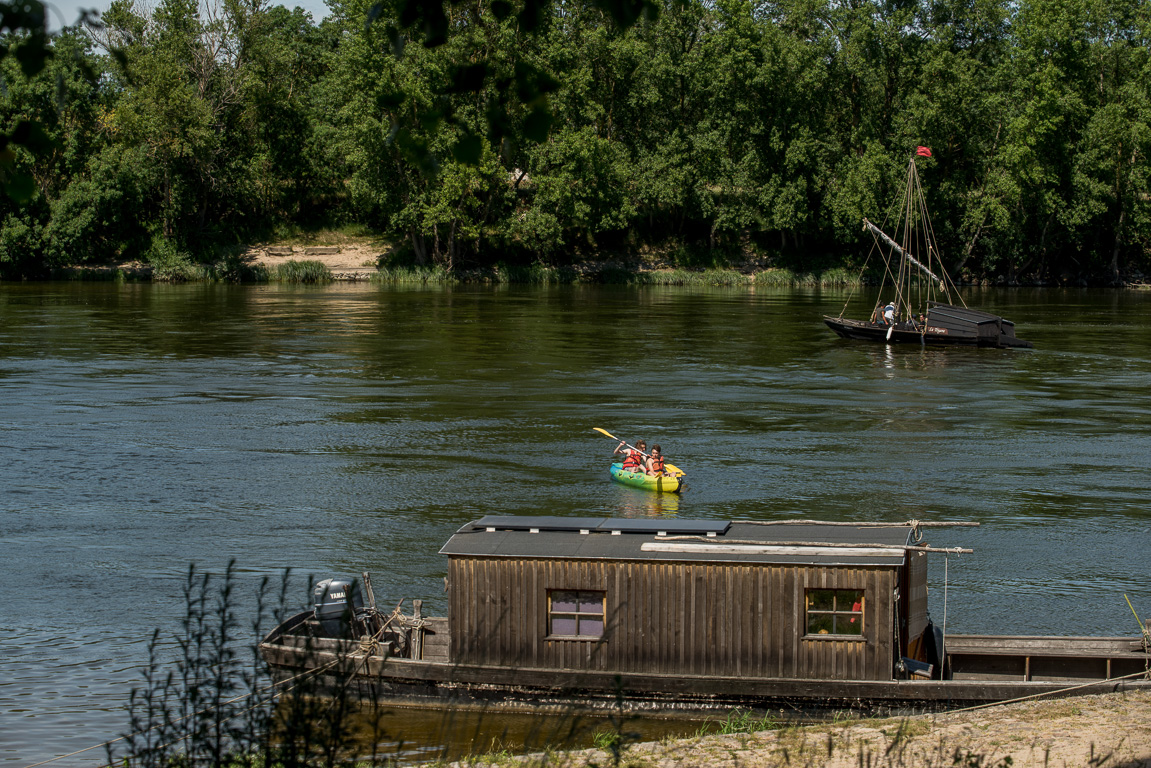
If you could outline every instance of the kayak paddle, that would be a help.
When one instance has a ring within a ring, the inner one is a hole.
[[[602,428],[594,427],[592,429],[614,440],[620,440]],[[625,446],[644,456],[648,456],[648,454],[635,448],[635,447],[621,440]]]

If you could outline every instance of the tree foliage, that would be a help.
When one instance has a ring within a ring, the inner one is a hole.
[[[560,261],[578,254],[632,252],[644,245],[715,262],[752,252],[795,268],[855,263],[870,243],[859,227],[863,216],[882,221],[898,189],[907,157],[924,144],[934,156],[920,161],[940,242],[955,271],[976,277],[1114,280],[1146,268],[1151,249],[1151,4],[1146,0],[350,0],[329,0],[330,16],[323,21],[259,0],[161,0],[151,11],[135,0],[116,0],[98,25],[82,24],[50,37],[33,0],[22,17],[5,15],[0,169],[8,196],[0,205],[0,272],[27,275],[61,264],[117,258],[170,259],[182,253],[207,258],[217,249],[289,228],[357,221],[392,236],[418,263],[457,268],[519,259]]]

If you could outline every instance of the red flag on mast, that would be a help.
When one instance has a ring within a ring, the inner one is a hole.
[[[916,152],[917,156],[932,157],[932,152],[930,148],[923,146],[918,146]]]

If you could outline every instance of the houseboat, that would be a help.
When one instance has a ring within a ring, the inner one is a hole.
[[[332,579],[316,585],[313,608],[288,619],[264,638],[259,649],[279,680],[311,678],[340,693],[399,705],[488,704],[683,711],[729,707],[854,708],[879,713],[947,709],[1032,696],[1106,692],[1150,687],[1147,637],[944,636],[928,617],[927,562],[931,552],[968,552],[933,548],[922,542],[923,523],[841,523],[487,516],[461,527],[440,550],[447,559],[447,617],[425,617],[418,599],[410,612],[377,610],[368,581],[367,600],[359,596],[359,579]]]

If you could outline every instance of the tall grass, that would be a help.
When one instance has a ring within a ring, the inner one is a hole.
[[[333,281],[333,276],[329,268],[320,261],[310,260],[299,261],[295,260],[290,260],[276,266],[269,274],[271,280],[287,283],[326,283]]]
[[[176,633],[171,637],[155,632],[149,645],[149,661],[142,671],[143,683],[131,692],[128,709],[130,732],[106,746],[108,768],[250,768],[255,767],[298,768],[356,763],[365,767],[392,765],[390,758],[373,754],[365,758],[363,746],[351,738],[352,706],[347,696],[323,700],[313,679],[305,677],[291,687],[274,687],[269,669],[249,637],[261,638],[270,624],[284,620],[290,574],[286,572],[275,590],[267,578],[261,580],[249,633],[236,613],[234,564],[230,564],[221,578],[189,569],[184,585],[185,614]]]
[[[735,270],[714,268],[701,270],[692,270],[680,268],[639,272],[617,268],[608,268],[599,273],[599,279],[602,283],[649,286],[738,286],[751,284],[752,278]]]
[[[431,266],[384,266],[370,276],[370,282],[377,284],[448,284],[456,281],[455,275],[444,267],[439,265]]]
[[[549,265],[541,261],[538,261],[526,266],[520,265],[509,265],[502,263],[496,265],[490,270],[485,270],[487,277],[486,281],[497,283],[544,285],[572,284],[579,282],[579,273],[570,267]]]
[[[754,285],[761,287],[836,287],[859,286],[862,282],[858,274],[854,274],[843,268],[833,268],[820,273],[796,273],[786,268],[773,268],[756,273],[754,277]]]

